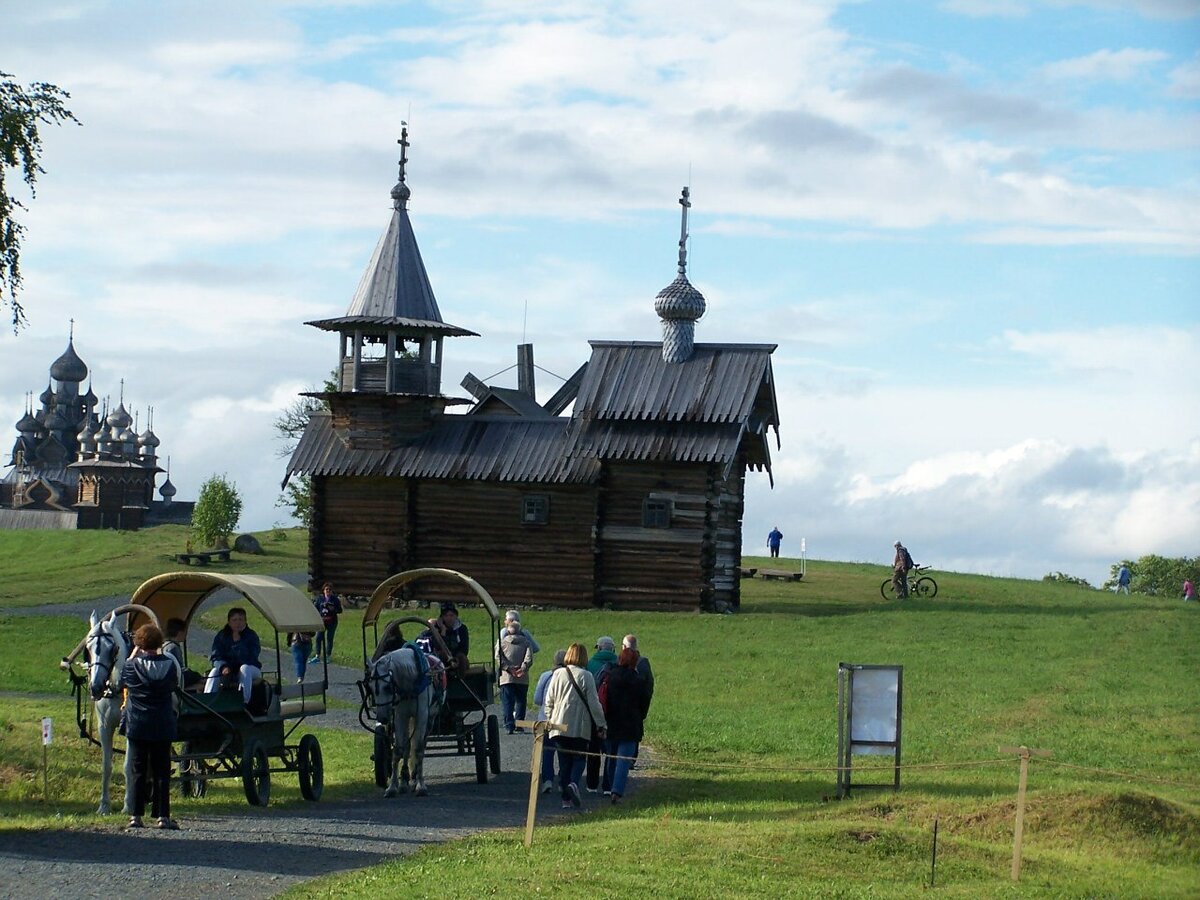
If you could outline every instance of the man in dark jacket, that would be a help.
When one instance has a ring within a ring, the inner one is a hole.
[[[153,780],[152,812],[159,828],[174,830],[179,827],[170,817],[171,744],[176,735],[175,693],[179,686],[179,667],[177,661],[160,653],[164,638],[157,625],[145,624],[135,632],[134,641],[137,652],[129,658],[122,670],[120,680],[127,694],[126,709],[126,735],[135,785],[133,810],[128,828],[142,828],[147,797]]]

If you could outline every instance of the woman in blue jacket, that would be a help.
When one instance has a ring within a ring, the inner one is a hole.
[[[249,703],[254,680],[262,677],[260,660],[261,644],[258,635],[247,626],[246,609],[234,606],[228,612],[226,626],[214,636],[210,658],[212,665],[205,689],[205,693],[215,693],[219,688],[223,677],[235,674],[241,688],[245,703]]]
[[[175,693],[179,686],[179,666],[173,658],[161,653],[163,637],[159,627],[147,623],[137,630],[133,640],[137,650],[124,665],[119,679],[127,694],[125,713],[126,734],[134,784],[134,803],[128,828],[141,828],[148,795],[153,781],[152,815],[156,817],[158,828],[175,830],[179,827],[170,817],[171,742],[176,738]]]

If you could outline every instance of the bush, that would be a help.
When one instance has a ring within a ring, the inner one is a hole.
[[[1070,584],[1090,588],[1092,587],[1086,579],[1061,572],[1051,572],[1043,576],[1042,581]]]
[[[193,512],[191,527],[193,532],[207,547],[227,547],[229,537],[236,528],[243,508],[242,501],[235,485],[227,480],[225,476],[213,475],[202,485]]]

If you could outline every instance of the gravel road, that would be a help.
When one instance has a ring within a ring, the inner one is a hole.
[[[490,829],[523,827],[527,808],[532,737],[528,734],[502,735],[504,772],[483,786],[475,782],[473,757],[439,757],[425,763],[429,797],[406,795],[387,801],[373,785],[364,784],[360,799],[314,803],[287,810],[249,807],[233,815],[190,815],[183,800],[173,808],[182,825],[181,832],[123,831],[125,818],[117,814],[98,820],[87,830],[0,831],[0,898],[169,896],[174,900],[211,897],[264,898],[317,876],[368,866],[416,851],[422,847]],[[330,666],[330,695],[355,703],[355,709],[335,708],[318,720],[321,726],[357,730],[357,670]],[[91,609],[108,610],[128,598],[114,597],[87,603],[2,610],[5,615],[87,615]],[[538,823],[577,813],[561,811],[556,794],[541,795]],[[598,806],[603,798],[585,793],[584,810]],[[195,634],[193,647],[207,646],[208,641]],[[211,603],[227,602],[230,597],[213,597]]]

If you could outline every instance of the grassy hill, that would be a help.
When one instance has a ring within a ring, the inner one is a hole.
[[[0,530],[0,608],[89,600],[121,593],[128,594],[150,576],[178,568],[172,557],[186,549],[190,529],[180,525],[167,525],[130,532],[102,530],[66,531]],[[265,552],[262,556],[235,554],[237,571],[263,573],[307,570],[307,529],[299,528],[274,530],[256,534]]]
[[[743,612],[734,616],[525,610],[524,620],[543,646],[533,674],[548,666],[554,649],[576,639],[591,647],[598,635],[637,632],[655,670],[658,686],[646,731],[657,762],[634,773],[636,788],[625,804],[539,830],[528,853],[516,831],[493,833],[426,850],[395,863],[307,886],[296,893],[375,897],[381,890],[417,896],[476,897],[520,887],[523,893],[613,895],[633,889],[655,897],[912,897],[928,892],[932,824],[939,820],[937,891],[945,896],[1192,897],[1200,895],[1200,722],[1195,695],[1200,668],[1200,604],[1107,594],[1067,585],[937,572],[938,598],[889,604],[878,595],[884,567],[813,561],[802,583],[743,581]],[[840,661],[904,665],[904,765],[900,792],[861,791],[849,800],[835,801],[837,666]],[[10,700],[0,738],[0,809],[21,816],[20,798],[32,799],[41,749],[10,737],[19,712]],[[1018,765],[997,753],[998,746],[1019,744],[1052,750],[1055,758],[1031,765],[1022,880],[1017,887],[1008,880]],[[23,632],[23,674],[0,674],[0,690],[13,690],[62,654],[54,617],[21,627],[43,631],[44,643]],[[79,597],[96,588],[73,580],[103,561],[99,552],[90,567],[64,566],[40,582],[49,596]],[[357,614],[349,613],[339,631],[339,661],[358,665]],[[373,790],[356,761],[335,786],[340,793]],[[6,570],[16,584],[37,582],[38,571],[5,559]],[[150,553],[144,571],[122,562],[131,584],[164,569]],[[488,631],[481,610],[463,610],[476,642]],[[85,813],[91,801],[81,782],[79,796],[65,802],[66,812]],[[365,735],[347,743],[342,760],[367,756]],[[236,786],[220,786],[205,803],[216,803]]]

